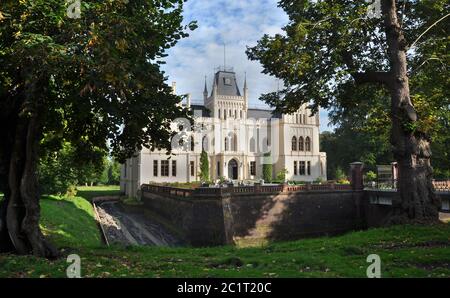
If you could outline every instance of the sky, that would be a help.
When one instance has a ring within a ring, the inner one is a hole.
[[[224,65],[224,43],[226,55],[226,67],[233,67],[236,73],[239,87],[242,91],[244,78],[246,73],[250,96],[249,106],[253,108],[267,108],[264,102],[259,100],[260,95],[277,90],[278,84],[278,79],[262,74],[262,66],[256,61],[249,61],[245,53],[247,46],[255,46],[258,40],[265,34],[273,35],[277,33],[282,33],[282,27],[287,24],[288,18],[284,11],[277,6],[277,0],[189,0],[185,3],[184,12],[184,24],[197,20],[198,28],[174,47],[168,51],[169,55],[163,68],[169,78],[169,84],[176,81],[177,87],[177,94],[191,94],[193,103],[203,103],[203,94],[205,75],[207,79],[208,91],[211,91],[214,69]],[[329,130],[327,112],[322,109],[321,114],[321,131]]]

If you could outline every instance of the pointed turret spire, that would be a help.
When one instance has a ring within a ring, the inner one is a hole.
[[[205,83],[203,95],[204,95],[204,102],[206,103],[208,96],[207,81],[207,77],[205,74]]]
[[[247,88],[247,76],[245,71],[245,73],[244,88],[245,91]]]
[[[248,108],[248,92],[247,79],[247,75],[245,71],[244,89],[244,98],[245,110],[249,109]]]

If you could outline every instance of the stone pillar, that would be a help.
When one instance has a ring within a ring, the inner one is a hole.
[[[352,187],[353,190],[362,190],[364,189],[363,180],[363,163],[361,162],[355,162],[350,164],[350,180]]]
[[[392,184],[395,189],[397,188],[398,174],[399,174],[398,169],[398,164],[397,162],[393,162],[391,163],[392,169]]]

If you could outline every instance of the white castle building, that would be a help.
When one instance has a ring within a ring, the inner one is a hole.
[[[210,94],[205,80],[203,105],[192,105],[189,94],[186,104],[194,116],[194,124],[191,128],[188,120],[178,120],[173,123],[173,129],[179,132],[172,142],[172,155],[168,156],[166,151],[152,151],[145,149],[129,160],[122,166],[121,179],[121,191],[132,198],[142,184],[154,183],[193,182],[200,180],[200,157],[203,150],[208,153],[210,181],[216,181],[221,178],[238,181],[262,180],[264,163],[271,163],[274,179],[280,171],[286,170],[286,180],[311,182],[320,178],[326,180],[326,154],[319,150],[319,115],[312,116],[305,104],[295,114],[275,114],[269,109],[253,109],[248,107],[249,93],[247,83],[245,78],[243,93],[239,89],[235,73],[231,68],[216,71]]]

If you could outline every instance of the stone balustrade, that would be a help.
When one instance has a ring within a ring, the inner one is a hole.
[[[348,191],[352,190],[352,185],[329,183],[324,184],[315,184],[293,185],[284,184],[280,185],[264,185],[256,184],[252,186],[221,187],[202,187],[195,189],[185,189],[173,187],[156,185],[146,184],[141,186],[142,193],[149,192],[161,194],[179,198],[186,198],[200,196],[204,195],[213,196],[217,195],[218,196],[225,194],[248,194],[263,193],[270,194],[294,192],[329,191]]]

